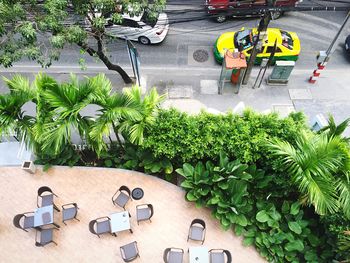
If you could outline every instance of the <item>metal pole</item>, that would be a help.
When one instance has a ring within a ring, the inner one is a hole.
[[[244,73],[242,81],[242,85],[247,85],[249,80],[254,63],[257,55],[261,50],[262,45],[262,41],[266,31],[271,18],[270,12],[264,12],[264,17],[260,20],[258,30],[258,35],[257,39],[254,43],[254,45],[248,62],[247,67]]]
[[[350,11],[349,11],[343,23],[337,33],[327,50],[326,52],[327,56],[325,59],[327,62],[329,59],[329,57],[334,50],[334,46],[335,46],[337,42],[338,44],[340,33],[341,35],[342,31],[344,28],[350,17]]]
[[[350,11],[349,11],[344,21],[338,31],[327,50],[326,52],[325,50],[325,56],[322,58],[321,56],[322,61],[320,63],[317,57],[317,67],[313,72],[308,81],[312,84],[316,83],[316,79],[320,76],[320,74],[319,70],[323,70],[328,62],[332,53],[333,53],[339,41],[339,37],[341,34],[344,28],[349,20],[350,16]],[[321,55],[321,50],[320,53]]]

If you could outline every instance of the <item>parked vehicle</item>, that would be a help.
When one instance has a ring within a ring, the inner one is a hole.
[[[168,32],[169,28],[167,14],[163,13],[160,13],[157,20],[153,21],[148,20],[146,13],[142,14],[144,15],[131,17],[127,14],[123,14],[123,19],[122,24],[114,24],[111,19],[107,19],[108,21],[108,25],[106,25],[106,32],[111,35],[121,38],[127,38],[130,40],[137,41],[144,45],[160,43],[164,40]]]
[[[206,4],[207,12],[210,14],[218,15],[213,18],[218,22],[221,23],[227,19],[227,12],[234,9],[245,9],[254,7],[254,8],[267,6],[270,0],[206,0]],[[303,0],[277,0],[275,4],[276,7],[282,7],[284,6],[293,7],[295,6]],[[276,11],[271,14],[272,19],[277,19],[284,13],[280,11]],[[252,14],[235,15],[231,16],[250,16],[258,14],[256,9],[252,9]]]
[[[345,41],[345,49],[350,56],[350,35],[348,35]]]
[[[260,64],[263,58],[268,58],[273,50],[275,41],[276,39],[276,49],[273,61],[279,60],[296,61],[300,52],[300,42],[296,33],[286,31],[276,28],[267,28],[266,35],[263,41],[262,51],[256,56],[255,64]],[[214,47],[214,56],[217,62],[221,64],[223,60],[224,54],[227,49],[232,51],[235,49],[242,51],[247,58],[249,57],[253,48],[253,44],[257,36],[258,32],[256,28],[250,29],[246,29],[242,28],[240,31],[234,32],[227,32],[221,35],[216,41]]]
[[[132,17],[127,14],[122,15],[123,19],[121,24],[113,23],[112,18],[113,13],[111,13],[104,15],[107,22],[105,26],[105,32],[109,35],[124,39],[128,39],[133,41],[137,41],[144,45],[160,43],[164,40],[169,30],[169,26],[167,14],[161,12],[156,20],[148,20],[146,12],[139,16],[134,16]]]

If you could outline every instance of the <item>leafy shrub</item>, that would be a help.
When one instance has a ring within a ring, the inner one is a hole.
[[[188,163],[183,164],[182,168],[175,170],[186,179],[181,185],[187,192],[186,197],[187,201],[193,201],[200,206],[206,206],[212,209],[212,215],[219,220],[223,228],[227,230],[233,227],[237,235],[243,235],[245,245],[254,244],[260,253],[271,262],[329,262],[333,252],[327,247],[323,233],[319,226],[319,221],[317,215],[307,216],[299,203],[291,200],[287,200],[283,193],[278,194],[278,189],[274,189],[277,194],[267,191],[268,187],[275,186],[273,176],[267,174],[253,165],[243,164],[237,160],[230,162],[228,157],[221,152],[218,163],[214,165],[210,160],[205,163],[199,162],[194,166]]]
[[[152,152],[155,157],[166,158],[179,165],[184,162],[195,162],[201,160],[216,160],[219,153],[222,149],[231,158],[239,159],[243,162],[248,163],[252,163],[258,161],[263,162],[270,158],[266,152],[262,143],[268,138],[277,137],[288,141],[292,141],[296,134],[305,128],[305,121],[303,115],[298,113],[290,116],[284,119],[280,119],[276,113],[265,115],[254,112],[250,110],[245,111],[242,117],[234,114],[216,115],[203,112],[195,116],[190,116],[173,109],[171,110],[161,110],[155,124],[146,133],[143,148]]]
[[[81,161],[80,155],[75,151],[71,145],[65,145],[61,151],[57,153],[56,154],[53,150],[49,149],[45,151],[41,151],[37,154],[37,158],[35,161],[36,164],[40,164],[44,165],[43,170],[46,171],[53,165],[67,165],[71,167],[77,164]]]
[[[326,231],[327,238],[328,238],[327,242],[332,249],[337,252],[336,255],[336,259],[343,262],[350,262],[350,221],[344,214],[338,213],[339,214],[328,215],[322,217],[322,222]]]

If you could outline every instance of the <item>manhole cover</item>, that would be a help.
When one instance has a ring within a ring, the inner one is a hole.
[[[206,50],[200,49],[198,50],[196,50],[193,54],[193,58],[198,62],[206,62],[208,60],[209,56],[208,52]]]

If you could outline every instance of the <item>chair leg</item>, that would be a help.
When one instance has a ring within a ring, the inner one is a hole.
[[[60,228],[60,226],[54,222],[53,221],[53,225],[58,228]],[[63,223],[64,223],[64,222],[63,221]]]
[[[80,222],[80,220],[78,218],[74,217],[74,219]]]
[[[133,230],[131,228],[129,229],[130,233],[133,233]]]
[[[52,241],[57,247],[58,244],[54,241],[52,239]]]
[[[66,225],[67,225],[65,221],[61,221]]]
[[[59,208],[54,204],[53,203],[54,209],[58,212],[60,212]]]

